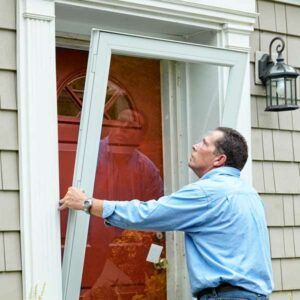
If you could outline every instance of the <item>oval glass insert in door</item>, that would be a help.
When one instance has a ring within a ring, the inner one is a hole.
[[[113,56],[111,66],[102,129],[94,191],[94,197],[102,199],[121,200],[139,199],[145,201],[158,198],[163,194],[161,110],[160,87],[160,70],[159,61],[146,59],[120,56]],[[151,232],[146,232],[123,230],[105,225],[101,218],[91,217],[90,222],[82,282],[80,299],[166,299],[166,275],[165,270],[155,268],[155,264],[145,261],[152,243],[165,246],[164,235]],[[73,159],[75,143],[74,132],[78,131],[78,123],[82,101],[83,81],[82,73],[77,72],[77,77],[69,78],[63,85],[59,84],[58,104],[60,137],[60,163],[61,189],[70,180],[73,173],[71,163],[66,163],[68,150],[73,143]],[[64,78],[80,69],[77,60],[84,64],[85,59],[79,59],[71,60],[70,56],[87,56],[86,52],[63,49],[58,49],[58,72],[65,74]],[[67,55],[72,64],[62,67],[68,59],[62,58]],[[73,141],[66,142],[68,138]],[[162,257],[166,256],[163,251]]]

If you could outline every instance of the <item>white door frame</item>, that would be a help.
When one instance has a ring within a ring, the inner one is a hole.
[[[40,293],[44,286],[43,300],[62,299],[59,215],[57,210],[59,193],[58,147],[56,98],[55,49],[55,0],[19,0],[17,4],[17,68],[18,72],[17,81],[18,100],[19,150],[20,205],[23,291],[23,298],[27,300],[32,290],[37,288]],[[112,9],[109,1],[103,6],[121,13],[125,12],[129,15],[144,16],[158,20],[162,19],[177,22],[179,16],[184,16],[179,23],[211,27],[212,24],[220,29],[221,41],[220,46],[235,49],[249,50],[249,37],[255,22],[256,13],[219,8],[221,7],[194,4],[190,1],[170,1],[161,11],[159,1],[136,4],[133,0],[131,5],[123,6],[119,11],[117,0]],[[245,73],[246,77],[237,127],[246,137],[250,145],[250,102],[249,69]],[[79,5],[92,9],[102,9],[104,1],[82,1]],[[245,177],[251,182],[251,156],[249,166]],[[56,2],[78,5],[78,1],[64,0]],[[152,3],[155,7],[151,8]]]

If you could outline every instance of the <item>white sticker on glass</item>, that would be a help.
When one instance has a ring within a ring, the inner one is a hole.
[[[159,261],[160,256],[163,249],[163,247],[159,245],[155,244],[151,244],[151,246],[149,250],[148,255],[146,259],[146,261],[154,263],[158,263]]]

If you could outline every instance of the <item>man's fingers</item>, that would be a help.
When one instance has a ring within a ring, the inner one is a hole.
[[[65,196],[59,200],[60,203],[64,203],[66,201],[71,199],[69,192],[67,192]]]
[[[58,208],[60,211],[66,209],[67,207],[66,203],[63,204]]]
[[[64,208],[69,208],[72,206],[69,204],[72,204],[72,200],[71,202],[70,199],[64,198],[62,199],[58,202],[62,205],[58,208],[61,210],[66,209]]]
[[[65,196],[64,198],[60,199],[59,202],[61,204],[63,204],[66,200]]]
[[[60,205],[61,204],[59,208],[59,210],[62,210],[68,207],[68,205],[70,202],[68,197],[65,197],[59,200]]]

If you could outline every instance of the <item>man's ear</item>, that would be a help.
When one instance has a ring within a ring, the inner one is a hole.
[[[227,156],[225,154],[221,154],[219,155],[215,158],[214,163],[213,162],[214,167],[219,167],[224,166],[227,159]]]

